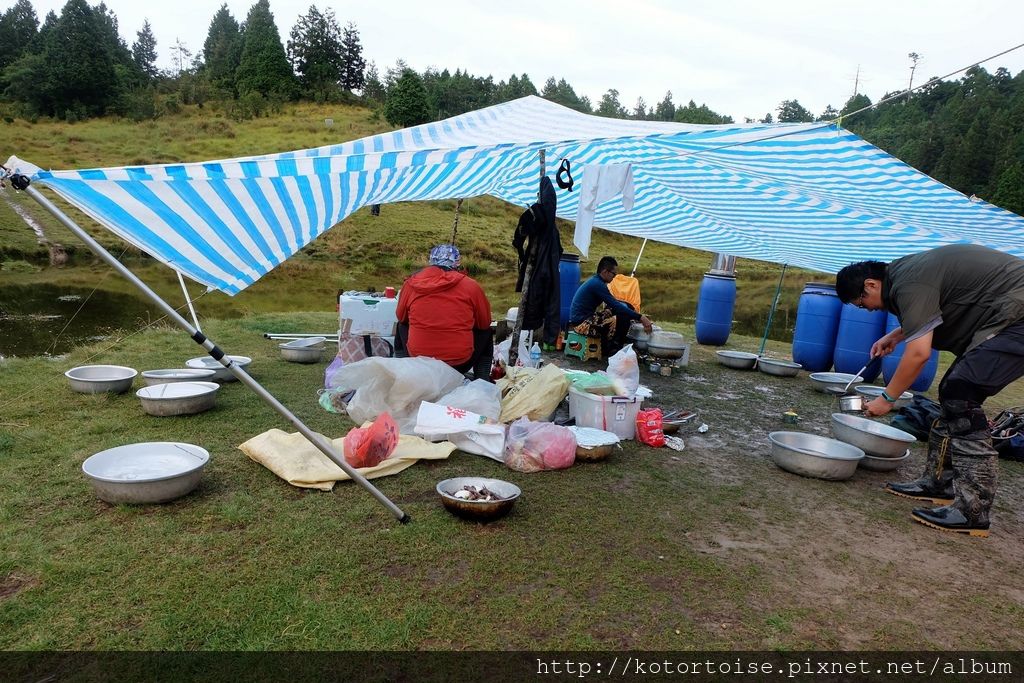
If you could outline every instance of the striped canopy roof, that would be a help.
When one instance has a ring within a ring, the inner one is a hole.
[[[834,124],[755,124],[710,126],[612,119],[587,115],[532,96],[440,121],[321,148],[220,161],[48,172],[12,157],[7,166],[49,187],[122,238],[194,280],[230,294],[239,292],[356,210],[369,204],[491,195],[524,207],[536,201],[539,176],[538,151],[546,150],[548,174],[553,178],[561,158],[570,159],[578,188],[588,165],[632,163],[636,204],[626,213],[617,197],[598,206],[594,225],[612,231],[684,246],[834,273],[848,262],[871,258],[884,260],[946,244],[972,241],[1024,257],[1024,218],[952,190]],[[558,216],[569,219],[576,217],[579,192],[558,191]]]

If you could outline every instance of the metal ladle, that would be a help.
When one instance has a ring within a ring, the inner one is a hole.
[[[866,364],[856,373],[853,376],[843,389],[839,389],[838,387],[826,387],[826,392],[839,396],[845,396],[848,392],[851,385],[859,379],[863,380],[864,374],[881,356],[870,357]]]

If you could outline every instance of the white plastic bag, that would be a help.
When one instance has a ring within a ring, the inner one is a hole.
[[[633,396],[636,392],[639,385],[640,376],[639,369],[639,362],[631,344],[627,344],[609,359],[607,372],[619,385],[623,396]]]
[[[505,427],[489,420],[484,416],[459,408],[424,401],[420,405],[415,424],[415,433],[424,437],[430,441],[448,441],[465,452],[484,456],[502,462],[505,442]]]
[[[476,379],[464,384],[433,402],[446,406],[468,410],[496,421],[499,419],[501,411],[501,391],[497,385],[482,379]]]
[[[352,420],[357,424],[373,420],[383,412],[389,412],[397,423],[400,433],[413,434],[416,414],[422,401],[432,401],[460,386],[464,379],[463,375],[442,361],[428,357],[396,358],[372,357],[340,367],[331,378],[335,386],[331,389],[340,393],[355,391],[354,395],[348,400],[345,408]]]

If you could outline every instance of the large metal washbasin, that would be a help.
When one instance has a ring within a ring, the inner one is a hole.
[[[829,438],[801,432],[778,431],[768,434],[772,447],[771,456],[776,465],[782,469],[799,475],[835,481],[848,479],[854,474],[860,461],[864,456],[864,452],[857,447]]]
[[[905,454],[908,447],[917,440],[913,435],[888,425],[863,417],[842,413],[833,413],[831,421],[833,435],[841,441],[859,448],[867,454],[880,457],[897,458]]]

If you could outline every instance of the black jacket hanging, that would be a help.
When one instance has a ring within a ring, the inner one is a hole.
[[[519,259],[519,273],[515,291],[522,292],[528,256],[531,246],[535,245],[535,258],[524,309],[518,313],[522,318],[522,330],[531,330],[544,326],[544,342],[553,343],[559,331],[560,302],[559,263],[562,253],[560,238],[555,222],[557,203],[556,194],[551,180],[546,176],[540,180],[540,199],[521,215],[512,242],[517,251]]]

